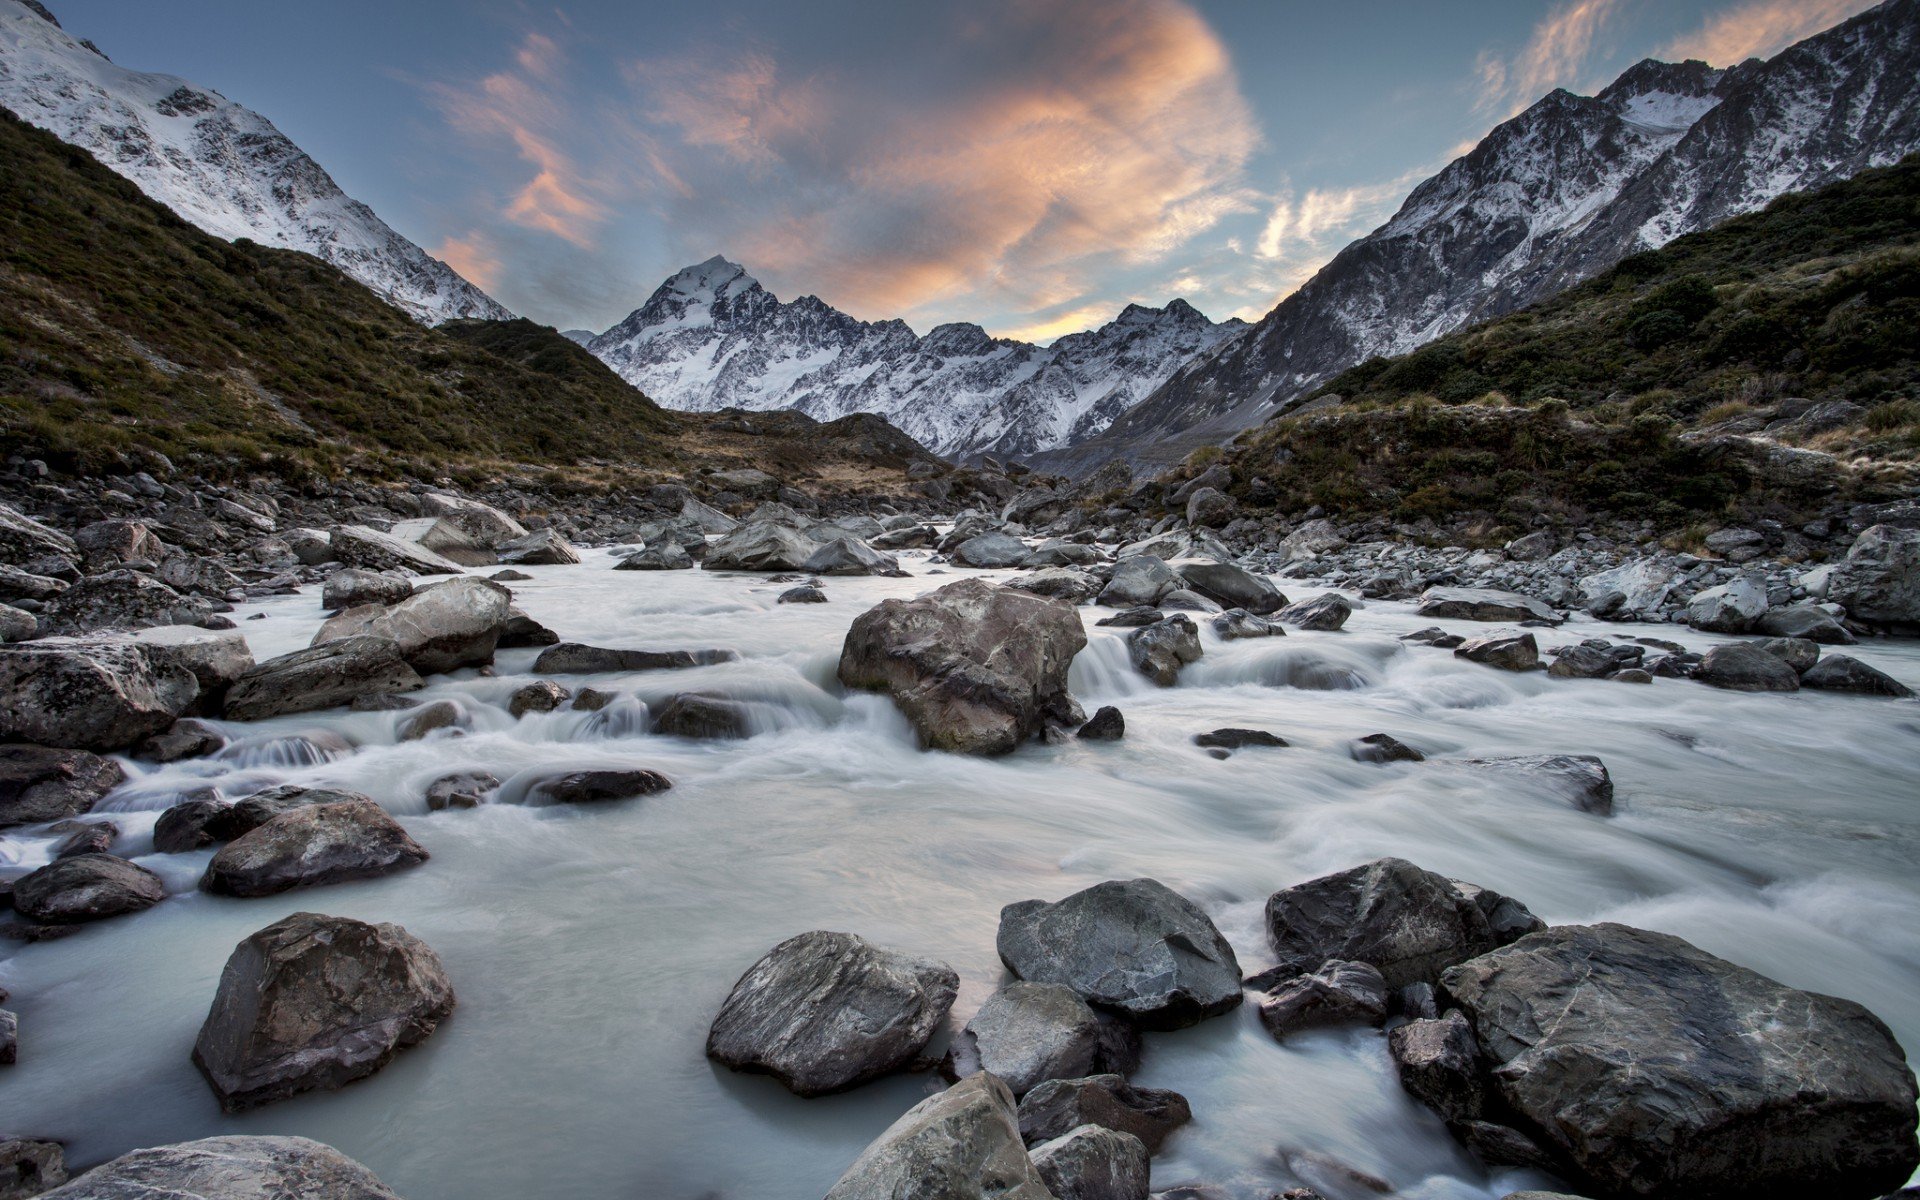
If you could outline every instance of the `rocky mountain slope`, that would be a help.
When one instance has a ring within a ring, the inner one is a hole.
[[[1349,247],[1249,331],[1189,364],[1095,440],[1054,460],[1081,467],[1114,457],[1164,462],[1254,424],[1339,371],[1375,356],[1404,353],[1442,334],[1550,296],[1634,253],[1760,207],[1777,196],[1842,180],[1867,167],[1889,165],[1920,146],[1920,0],[1892,0],[1764,61],[1716,71],[1701,63],[1641,62],[1593,98],[1558,90],[1490,133],[1475,149],[1417,188],[1389,223]]]
[[[370,208],[346,195],[319,165],[259,114],[176,77],[126,70],[63,30],[43,6],[18,0],[0,0],[0,106],[86,150],[193,225],[219,237],[308,252],[335,266],[417,320],[431,324],[455,318],[509,319],[512,314],[450,268],[387,226]]]
[[[1062,338],[1049,347],[991,337],[976,324],[947,324],[918,337],[903,321],[862,322],[809,295],[783,303],[737,265],[717,256],[672,276],[626,319],[586,344],[624,378],[673,408],[693,410],[791,408],[823,420],[858,412],[876,413],[943,454],[1028,454],[1090,438],[1164,380],[1182,363],[1244,327],[1238,320],[1215,324],[1180,299],[1159,310],[1132,305],[1103,327]]]

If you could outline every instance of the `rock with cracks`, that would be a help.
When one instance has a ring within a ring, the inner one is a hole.
[[[50,925],[78,924],[145,910],[164,899],[164,886],[157,875],[127,860],[105,853],[90,853],[55,861],[13,881],[13,905],[20,914],[33,922]]]
[[[228,1135],[132,1151],[90,1171],[65,1186],[41,1195],[42,1200],[291,1200],[401,1200],[369,1170],[327,1145],[301,1137]]]
[[[336,803],[306,805],[281,814],[228,843],[211,859],[200,886],[211,893],[240,897],[258,897],[300,888],[375,877],[424,862],[429,856],[379,804],[365,797]]]
[[[1047,1081],[1028,1093],[1018,1106],[1021,1134],[1031,1144],[1055,1139],[1089,1124],[1134,1135],[1152,1152],[1157,1152],[1167,1136],[1192,1119],[1190,1106],[1183,1096],[1171,1090],[1137,1087],[1118,1074],[1104,1074],[1079,1079]]]
[[[418,690],[426,684],[402,656],[399,644],[389,638],[358,635],[264,661],[242,676],[227,693],[225,713],[230,720],[255,720],[346,705],[354,700]]]
[[[871,1143],[826,1194],[828,1200],[1059,1200],[1047,1190],[1023,1143],[1013,1100],[1005,1085],[990,1074],[981,1072],[915,1105]]]
[[[1089,1123],[1031,1148],[1031,1157],[1038,1172],[1056,1200],[1147,1200],[1149,1193],[1150,1151],[1136,1135]]]
[[[190,671],[130,640],[118,638],[52,638],[0,647],[0,739],[58,748],[104,751],[119,750],[170,727],[199,698],[199,684]]]
[[[379,637],[394,640],[407,664],[422,675],[490,664],[510,616],[511,591],[501,585],[469,575],[425,587],[392,605],[368,605],[347,610],[323,623],[310,644],[315,647],[355,637]]]

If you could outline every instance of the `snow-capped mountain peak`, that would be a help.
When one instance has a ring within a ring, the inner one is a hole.
[[[0,0],[0,103],[24,120],[84,149],[189,222],[216,236],[304,251],[329,262],[410,315],[429,324],[460,317],[507,319],[512,314],[450,268],[387,226],[370,208],[346,195],[323,169],[259,114],[178,77],[127,70],[65,31],[43,6],[31,0]]]

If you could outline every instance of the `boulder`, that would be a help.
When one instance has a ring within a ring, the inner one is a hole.
[[[67,1181],[63,1148],[59,1142],[34,1138],[0,1137],[0,1200],[30,1200]]]
[[[1920,529],[1881,524],[1868,527],[1854,542],[1829,588],[1829,598],[1844,605],[1852,619],[1909,632],[1920,626]]]
[[[419,741],[441,730],[466,728],[470,721],[460,704],[450,699],[437,701],[411,710],[397,728],[400,741]]]
[[[686,549],[669,540],[651,544],[641,550],[622,559],[613,569],[635,571],[680,570],[692,569],[695,564],[693,558]]]
[[[1212,619],[1210,623],[1216,634],[1224,640],[1238,640],[1263,637],[1284,636],[1284,629],[1274,620],[1249,613],[1242,609],[1233,609],[1222,613]]]
[[[326,621],[315,634],[311,646],[318,647],[347,639],[370,637],[392,639],[409,666],[422,675],[490,664],[509,617],[511,592],[501,585],[477,577],[466,576],[424,587],[392,605],[368,605],[348,610]]]
[[[1384,1024],[1388,1011],[1389,995],[1383,975],[1370,964],[1331,959],[1312,972],[1284,980],[1270,988],[1258,1007],[1261,1022],[1275,1038],[1327,1026]]]
[[[1416,762],[1425,761],[1425,755],[1388,734],[1377,733],[1355,738],[1349,744],[1349,754],[1355,761],[1367,763],[1386,763],[1406,761]]]
[[[1801,686],[1798,674],[1782,659],[1755,645],[1742,643],[1716,646],[1706,652],[1694,677],[1715,687],[1746,691],[1795,691]]]
[[[1538,925],[1518,902],[1483,889],[1465,890],[1453,881],[1401,859],[1386,858],[1273,893],[1264,911],[1268,935],[1279,964],[1272,974],[1282,978],[1314,972],[1331,959],[1364,963],[1378,969],[1390,990],[1437,979],[1443,970],[1511,942]],[[1529,920],[1516,921],[1513,909]]]
[[[15,604],[22,600],[42,601],[50,599],[67,589],[69,584],[61,579],[32,573],[0,562],[0,599]]]
[[[1565,796],[1573,806],[1581,811],[1610,816],[1613,810],[1614,787],[1610,774],[1600,758],[1590,755],[1536,755],[1464,760],[1466,764],[1484,770],[1518,776],[1543,785]]]
[[[1479,1078],[1479,1049],[1470,1024],[1458,1009],[1450,1009],[1443,1017],[1415,1019],[1388,1032],[1388,1047],[1404,1089],[1453,1125],[1481,1119],[1487,1106]]]
[[[1800,686],[1816,689],[1896,697],[1910,697],[1915,694],[1909,687],[1874,667],[1850,656],[1828,655],[1806,670],[1800,677]]]
[[[1531,633],[1497,635],[1467,640],[1453,650],[1455,657],[1505,670],[1520,672],[1535,670],[1541,666],[1537,641]]]
[[[194,706],[197,711],[217,711],[228,689],[256,664],[245,637],[236,630],[213,630],[191,626],[168,625],[145,628],[128,635],[144,649],[150,661],[182,668],[192,675],[200,688],[200,695]]]
[[[1510,560],[1522,562],[1539,562],[1552,555],[1556,547],[1555,536],[1549,530],[1538,530],[1507,542],[1503,549]]]
[[[498,561],[504,564],[519,565],[571,565],[581,562],[578,552],[556,531],[547,527],[500,544],[497,548]]]
[[[349,567],[357,567],[378,572],[410,571],[419,575],[460,574],[462,569],[460,565],[418,544],[365,526],[345,525],[333,529],[328,537],[331,558]]]
[[[1645,558],[1633,560],[1614,568],[1583,577],[1579,581],[1581,606],[1595,617],[1622,620],[1645,618],[1658,614],[1666,604],[1674,589],[1683,579],[1674,564],[1662,559]]]
[[[1180,580],[1165,562],[1151,554],[1122,557],[1115,565],[1111,578],[1098,597],[1100,605],[1125,608],[1154,606],[1165,595],[1180,586]]]
[[[1687,620],[1694,628],[1710,632],[1733,633],[1747,633],[1767,609],[1767,595],[1764,586],[1749,577],[1741,577],[1724,584],[1702,590],[1694,595],[1687,605]]]
[[[488,795],[498,790],[501,781],[491,773],[482,771],[468,771],[447,775],[433,781],[426,790],[425,797],[429,811],[442,811],[450,809],[470,809],[481,805]]]
[[[78,530],[74,536],[74,542],[89,570],[99,571],[130,563],[158,564],[168,556],[167,548],[145,524],[133,520],[111,519],[92,523]]]
[[[1267,580],[1231,563],[1197,558],[1181,559],[1172,566],[1188,588],[1226,608],[1239,608],[1261,616],[1277,612],[1288,604],[1287,598]]]
[[[8,506],[0,504],[0,562],[18,566],[51,556],[78,558],[81,552],[73,539],[48,527]]]
[[[455,994],[434,951],[396,924],[374,924],[300,911],[241,940],[224,967],[213,1002],[191,1055],[226,1112],[239,1112],[308,1091],[335,1089],[379,1071],[400,1050],[425,1040],[454,1009]]]
[[[871,1143],[826,1194],[827,1200],[1054,1200],[1023,1146],[1014,1101],[1006,1086],[990,1074],[978,1073],[918,1103]]]
[[[1055,1200],[1149,1200],[1150,1152],[1144,1143],[1132,1134],[1089,1124],[1031,1148],[1033,1165]]]
[[[804,604],[827,603],[828,599],[823,589],[814,585],[801,585],[782,591],[776,599],[776,604],[806,603]]]
[[[1804,673],[1818,661],[1820,654],[1819,646],[1810,640],[1801,638],[1771,637],[1753,641],[1749,644],[1774,656],[1786,663],[1798,674]]]
[[[989,531],[967,539],[950,552],[950,560],[960,565],[978,568],[1007,568],[1019,566],[1029,554],[1029,547],[1021,539],[1000,531]]]
[[[1053,903],[1028,899],[1002,908],[996,944],[1001,961],[1021,980],[1067,986],[1095,1006],[1119,1013],[1148,1029],[1182,1028],[1235,1008],[1243,999],[1238,964],[1231,947],[1202,909],[1153,879],[1103,882]]]
[[[691,651],[681,650],[662,651],[593,647],[578,643],[563,642],[542,651],[531,668],[535,674],[581,674],[688,668],[735,660],[738,656],[732,651],[707,649]]]
[[[1053,538],[1042,542],[1023,559],[1020,566],[1031,569],[1051,567],[1090,566],[1101,561],[1101,553],[1096,547],[1062,538]]]
[[[1482,1076],[1526,1131],[1564,1160],[1576,1183],[1597,1194],[1717,1200],[1762,1196],[1876,1197],[1904,1186],[1920,1164],[1915,1138],[1916,1083],[1899,1046],[1886,1026],[1858,1003],[1790,988],[1705,952],[1678,938],[1613,924],[1551,928],[1448,970],[1443,983],[1472,1026],[1484,1059]]]
[[[1060,599],[1077,605],[1090,599],[1101,590],[1102,584],[1100,578],[1089,571],[1066,567],[1044,567],[1008,584],[1013,589]]]
[[[994,1074],[1018,1097],[1048,1079],[1069,1079],[1107,1072],[1125,1074],[1138,1063],[1137,1035],[1128,1024],[1104,1021],[1073,989],[1057,984],[1012,981],[1004,984],[988,999],[955,1040],[948,1056],[952,1074],[961,1079],[983,1069]]]
[[[233,806],[219,799],[212,788],[203,788],[189,798],[167,808],[157,819],[153,829],[154,850],[159,853],[185,853],[236,836],[233,819]]]
[[[370,1170],[328,1146],[302,1137],[229,1135],[133,1151],[91,1170],[62,1188],[40,1194],[43,1200],[289,1200],[296,1197],[330,1200],[400,1200]]]
[[[1078,708],[1067,693],[1068,666],[1087,640],[1078,613],[1066,602],[1028,595],[971,578],[911,600],[889,599],[855,619],[845,640],[838,668],[839,682],[850,688],[886,691],[913,724],[923,745],[936,749],[985,754],[1005,754],[1041,731],[1047,721],[1078,725]]]
[[[14,908],[30,921],[51,925],[77,924],[144,910],[164,899],[164,887],[158,875],[124,859],[101,852],[56,860],[14,881],[13,898]]]
[[[363,797],[342,802],[305,805],[277,816],[228,843],[211,860],[199,886],[210,893],[240,897],[260,897],[300,888],[375,877],[424,862],[429,855],[374,801]]]
[[[402,656],[399,644],[387,637],[354,636],[265,661],[243,675],[228,692],[224,709],[227,719],[245,721],[336,707],[363,697],[392,695],[425,687],[424,681]]]
[[[739,524],[734,519],[689,495],[683,500],[680,512],[680,518],[691,523],[704,534],[723,535],[732,531]]]
[[[517,718],[529,713],[546,713],[554,711],[571,698],[571,691],[548,680],[540,680],[517,689],[509,699],[508,711],[511,716]]]
[[[134,570],[124,568],[84,577],[44,605],[37,618],[41,631],[57,635],[77,635],[105,629],[132,630],[161,625],[200,625],[212,615],[211,607],[203,598],[184,596],[154,577]]]
[[[88,812],[94,804],[126,780],[125,772],[117,762],[85,751],[20,744],[0,745],[0,829],[60,820]]]
[[[909,1065],[944,1021],[956,995],[959,977],[947,966],[878,947],[852,934],[813,931],[783,941],[745,972],[733,988],[712,1024],[705,1049],[709,1057],[735,1070],[769,1074],[799,1096],[815,1096],[841,1091]]]
[[[1289,745],[1284,739],[1268,731],[1241,728],[1227,727],[1195,735],[1193,741],[1195,745],[1204,748],[1232,751],[1250,747],[1283,748]]]
[[[1770,637],[1804,639],[1818,644],[1835,645],[1853,645],[1856,640],[1833,615],[1809,603],[1771,610],[1761,615],[1753,627],[1753,631]]]
[[[0,739],[58,748],[116,751],[166,729],[199,698],[200,688],[192,673],[176,663],[149,654],[146,647],[128,638],[51,638],[0,647]]]
[[[426,492],[417,497],[421,510],[430,515],[442,518],[482,546],[491,547],[525,536],[527,531],[523,525],[504,511],[476,500],[448,493]]]
[[[752,736],[751,710],[745,704],[722,696],[699,693],[680,693],[668,698],[652,713],[652,731],[659,734],[709,740],[742,739]]]
[[[387,605],[397,603],[411,596],[415,587],[412,579],[395,574],[345,566],[328,577],[322,587],[322,607],[329,611],[345,610],[366,605]]]
[[[1134,1135],[1154,1154],[1172,1132],[1192,1119],[1187,1099],[1175,1091],[1134,1086],[1119,1074],[1103,1074],[1077,1079],[1047,1081],[1037,1086],[1021,1100],[1018,1111],[1021,1135],[1030,1145],[1059,1138],[1086,1124]]]
[[[800,569],[812,574],[833,575],[870,575],[895,576],[903,574],[894,556],[874,551],[867,543],[851,535],[834,538],[824,543],[807,558]]]
[[[1297,529],[1281,540],[1279,550],[1289,562],[1309,559],[1343,547],[1348,543],[1329,519],[1317,518],[1305,522]]]
[[[430,516],[396,523],[388,531],[391,536],[415,543],[455,563],[468,567],[495,565],[499,560],[489,545],[472,536],[448,519]]]
[[[1559,613],[1541,601],[1521,594],[1493,589],[1457,587],[1428,588],[1419,598],[1415,614],[1423,617],[1460,619],[1491,622],[1513,622],[1529,620],[1558,624],[1562,619]]]
[[[120,835],[118,825],[110,821],[80,822],[68,820],[60,822],[53,827],[54,831],[67,831],[67,836],[54,848],[53,859],[58,860],[89,854],[106,854]]]
[[[703,561],[703,569],[761,572],[799,571],[819,547],[819,542],[789,525],[760,519],[742,524],[711,545]]]
[[[542,782],[534,789],[534,793],[556,803],[596,803],[656,794],[671,788],[671,781],[657,772],[641,769],[628,770],[597,770],[568,773]]]
[[[1333,631],[1341,628],[1353,611],[1352,603],[1338,593],[1329,592],[1309,599],[1296,602],[1278,611],[1276,616],[1279,621],[1312,631]]]
[[[1116,706],[1102,706],[1077,732],[1076,736],[1085,740],[1115,741],[1123,738],[1125,730],[1124,716]]]
[[[1128,635],[1127,644],[1129,658],[1136,669],[1162,687],[1171,686],[1176,682],[1181,668],[1201,657],[1203,652],[1194,621],[1183,613],[1177,613],[1154,624],[1138,628]]]
[[[0,643],[7,643],[31,640],[39,632],[38,619],[31,613],[7,604],[0,604]]]

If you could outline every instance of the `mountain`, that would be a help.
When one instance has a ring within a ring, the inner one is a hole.
[[[512,314],[446,265],[387,226],[369,207],[347,196],[323,169],[261,115],[173,76],[136,72],[116,66],[94,47],[67,34],[39,3],[0,0],[0,104],[23,119],[85,149],[190,223],[218,237],[307,252],[335,266],[417,320],[431,324],[457,318],[508,319]]]
[[[1158,310],[1132,304],[1104,327],[1061,338],[1048,348],[990,336],[976,324],[946,324],[918,337],[903,321],[862,322],[809,295],[783,303],[738,265],[717,256],[670,277],[637,311],[586,345],[623,378],[673,408],[699,411],[791,408],[825,421],[857,412],[876,413],[940,453],[1025,455],[1089,438],[1163,382],[1181,363],[1245,327],[1239,320],[1216,324],[1179,299]]]
[[[1401,354],[1447,332],[1547,297],[1633,254],[1760,207],[1779,195],[1840,181],[1868,167],[1889,165],[1920,146],[1920,0],[1892,0],[1765,60],[1717,71],[1703,63],[1642,61],[1593,98],[1558,90],[1495,129],[1471,151],[1419,186],[1387,224],[1348,247],[1247,332],[1190,363],[1093,441],[1050,458],[1052,464],[1079,470],[1113,457],[1165,462],[1255,424],[1343,369],[1375,356]]]

